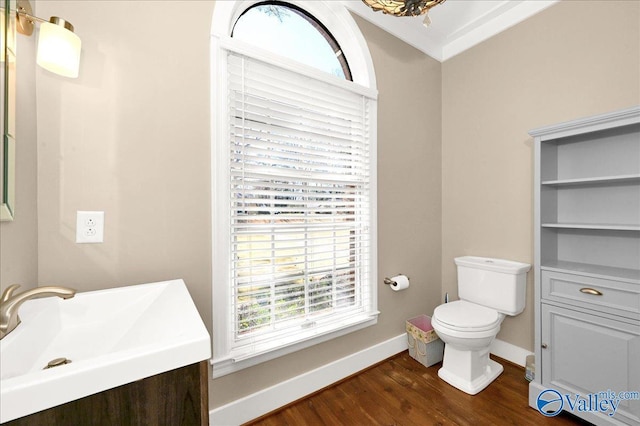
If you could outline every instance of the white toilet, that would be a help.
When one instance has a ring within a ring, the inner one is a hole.
[[[489,347],[500,329],[500,325],[506,315],[514,316],[520,314],[525,307],[526,273],[530,268],[530,264],[498,259],[466,256],[455,258],[458,274],[458,291],[460,300],[437,306],[432,317],[432,326],[445,345],[443,365],[438,372],[439,377],[455,387],[469,394],[474,395],[481,391],[503,372],[503,366],[489,358]]]

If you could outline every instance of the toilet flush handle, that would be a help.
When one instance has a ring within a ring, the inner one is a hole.
[[[547,349],[547,347],[548,347],[546,343],[542,343],[541,346],[542,349]]]

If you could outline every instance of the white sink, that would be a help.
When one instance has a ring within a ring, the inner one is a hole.
[[[21,324],[0,342],[0,423],[11,420],[144,378],[208,359],[211,355],[210,338],[182,279],[75,294],[73,298],[65,300],[55,297],[36,299],[25,302],[19,310]],[[72,362],[43,370],[51,360],[64,357]]]

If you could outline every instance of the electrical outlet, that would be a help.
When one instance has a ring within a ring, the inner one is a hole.
[[[104,238],[104,212],[100,211],[77,211],[76,238],[76,243],[102,243]]]

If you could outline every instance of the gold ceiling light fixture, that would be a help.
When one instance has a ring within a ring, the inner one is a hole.
[[[428,15],[428,11],[434,7],[444,2],[446,0],[365,0],[361,0],[375,11],[382,11],[383,13],[395,16],[415,16],[426,15],[423,23],[426,27],[430,25],[431,21]]]
[[[37,57],[36,61],[38,65],[54,73],[67,77],[74,78],[78,77],[81,46],[81,40],[74,32],[74,26],[63,18],[53,17],[47,20],[34,16],[29,0],[17,0],[17,32],[29,36],[33,34],[36,22],[40,24],[40,31],[38,42]]]

